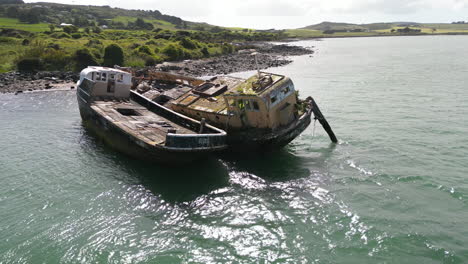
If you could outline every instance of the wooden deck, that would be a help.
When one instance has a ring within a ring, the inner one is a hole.
[[[160,116],[133,102],[96,101],[92,104],[91,108],[119,127],[146,142],[152,145],[157,144],[163,145],[165,142],[167,133],[184,134],[195,134],[197,133],[172,122],[167,119]]]

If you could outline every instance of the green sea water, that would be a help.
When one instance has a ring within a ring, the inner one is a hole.
[[[431,37],[404,37],[329,39],[321,41],[303,41],[295,44],[315,47],[315,55],[297,57],[292,64],[269,71],[291,76],[302,97],[313,96],[341,142],[333,145],[319,124],[312,124],[302,135],[281,151],[269,154],[223,155],[195,164],[170,168],[134,160],[110,149],[82,127],[74,91],[42,92],[0,96],[0,263],[468,263],[468,36],[435,36]]]

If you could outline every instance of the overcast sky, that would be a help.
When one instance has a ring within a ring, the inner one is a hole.
[[[158,10],[165,14],[177,16],[189,21],[205,22],[216,25],[246,27],[259,29],[276,28],[297,28],[325,21],[359,23],[403,21],[446,23],[461,20],[468,20],[468,0],[251,0],[247,1],[237,0],[164,0],[160,1],[148,0],[73,0],[69,1],[59,0],[40,0],[43,1],[70,4],[99,5],[106,5],[130,9]],[[28,2],[39,2],[37,1],[24,1]]]

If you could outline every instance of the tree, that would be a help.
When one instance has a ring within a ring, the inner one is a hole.
[[[68,34],[74,33],[78,32],[78,28],[75,26],[65,26],[64,28],[63,26],[63,31]]]
[[[5,4],[24,4],[24,1],[22,0],[1,0],[0,3],[0,5]]]
[[[7,8],[6,12],[6,16],[12,18],[17,18],[18,16],[19,11],[18,7],[14,6],[11,6]]]
[[[55,28],[55,25],[51,24],[49,24],[49,26],[50,32],[54,32]]]
[[[115,44],[111,44],[105,48],[104,57],[104,63],[103,61],[104,66],[112,67],[115,65],[123,65],[124,59],[124,54],[122,49],[119,45]]]
[[[93,32],[97,34],[101,33],[102,31],[102,29],[100,27],[96,26],[93,28]]]
[[[216,26],[212,28],[211,27],[210,32],[214,33],[218,33],[224,30],[220,27]]]
[[[40,22],[40,16],[41,12],[39,8],[34,8],[32,9],[23,9],[19,10],[17,16],[18,18],[21,22],[25,22],[31,24],[36,24]]]

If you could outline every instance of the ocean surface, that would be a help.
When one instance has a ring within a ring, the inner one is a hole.
[[[224,155],[191,165],[168,167],[134,160],[109,148],[82,127],[74,91],[33,92],[18,95],[0,94],[0,263],[426,263],[468,263],[468,36],[429,36],[421,37],[350,38],[299,42],[294,44],[315,47],[315,55],[296,57],[293,63],[270,71],[291,76],[302,97],[313,96],[341,142],[332,144],[318,122],[281,151],[268,154]]]

